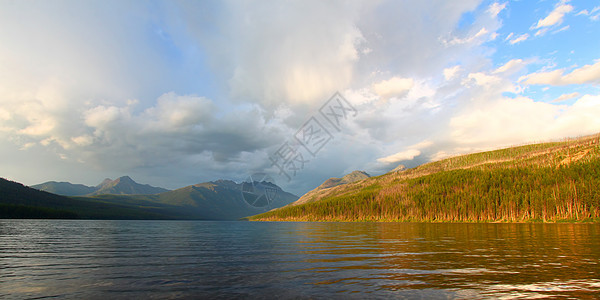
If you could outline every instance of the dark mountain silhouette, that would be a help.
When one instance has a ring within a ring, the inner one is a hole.
[[[156,194],[168,191],[167,189],[152,186],[145,184],[140,184],[131,179],[129,176],[124,176],[114,180],[108,178],[98,185],[94,187],[87,186],[80,184],[74,184],[67,182],[58,182],[52,181],[32,186],[32,188],[60,195],[69,196],[82,196],[89,195],[112,194]]]
[[[71,219],[75,218],[90,219],[179,219],[186,216],[174,213],[174,208],[167,205],[160,205],[156,203],[139,201],[133,204],[123,203],[111,203],[88,198],[81,197],[77,198],[58,195],[28,187],[19,183],[0,178],[0,218],[48,218]]]
[[[239,184],[229,180],[219,180],[187,186],[179,189],[153,195],[98,195],[91,198],[114,203],[130,203],[142,200],[177,207],[177,212],[189,214],[196,219],[217,220],[236,220],[248,216],[264,212],[274,208],[280,207],[296,201],[298,197],[283,190],[274,184],[265,182],[254,182],[255,186],[262,186],[271,192],[267,200],[265,189],[243,190],[244,183]]]
[[[62,182],[51,181],[31,186],[33,188],[38,190],[60,195],[67,196],[71,196],[84,195],[92,193],[97,190],[95,189],[97,188],[88,186],[81,184],[74,184],[67,182]]]
[[[27,187],[21,184],[4,180],[0,186],[0,207],[4,210],[0,217],[11,218],[73,218],[96,219],[190,219],[213,220],[236,220],[286,205],[298,199],[295,195],[286,192],[273,183],[266,182],[238,183],[228,180],[220,180],[202,183],[156,194],[138,194],[144,191],[157,191],[154,187],[135,183],[131,178],[125,176],[115,180],[107,180],[95,188],[96,195],[66,197]],[[31,210],[27,213],[20,213],[19,210]],[[70,189],[73,185],[62,185]],[[61,185],[50,185],[56,187]]]

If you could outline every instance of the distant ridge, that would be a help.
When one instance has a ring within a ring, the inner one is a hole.
[[[94,192],[98,188],[88,186],[81,184],[74,184],[67,182],[62,182],[50,181],[44,183],[31,186],[33,188],[42,191],[59,195],[68,196],[73,196],[86,195]]]
[[[106,179],[99,185],[97,190],[87,195],[114,194],[123,194],[127,195],[142,194],[157,194],[169,191],[169,190],[163,188],[151,186],[146,184],[140,184],[136,182],[128,176],[123,176],[115,180]]]
[[[320,185],[317,189],[323,189],[354,182],[365,179],[370,177],[370,175],[363,171],[360,171],[356,170],[346,175],[341,178],[330,178]]]
[[[104,179],[100,184],[94,187],[87,186],[80,184],[74,184],[67,182],[59,182],[51,181],[44,183],[31,186],[34,189],[65,196],[79,196],[107,194],[127,195],[140,194],[156,194],[170,191],[163,188],[151,186],[146,184],[140,184],[136,182],[128,176],[123,176],[115,180],[112,180],[108,178]]]
[[[172,219],[193,218],[193,216],[186,215],[176,211],[177,207],[144,201],[137,201],[133,203],[111,203],[84,197],[70,197],[58,195],[28,187],[16,182],[0,178],[0,218],[19,219]]]
[[[155,203],[159,205],[164,205],[175,208],[174,211],[188,218],[207,220],[237,220],[252,215],[268,211],[268,210],[286,205],[298,199],[298,197],[290,193],[283,191],[278,185],[263,182],[262,184],[267,184],[277,191],[277,196],[269,206],[258,207],[250,205],[247,200],[247,197],[252,197],[256,194],[243,194],[242,185],[233,181],[223,179],[214,181],[201,183],[188,186],[174,190],[152,195],[125,195],[105,194],[88,197],[77,197],[83,199],[92,199],[96,201],[100,201],[120,204],[124,203],[133,204],[138,202]]]
[[[289,205],[296,205],[303,204],[311,202],[315,200],[315,196],[319,194],[323,190],[329,189],[335,187],[359,181],[370,178],[370,175],[363,171],[356,170],[340,178],[329,178],[319,186],[313,190],[309,191],[296,201]]]
[[[257,202],[252,200],[262,199],[259,190],[243,190],[244,183],[239,183],[229,180],[219,180],[191,185],[178,189],[157,194],[109,194],[105,193],[92,196],[62,196],[39,190],[0,178],[0,218],[54,218],[65,219],[69,218],[92,219],[182,219],[205,220],[237,220],[288,204],[298,199],[295,195],[284,191],[275,184],[268,182],[254,182],[262,185],[275,192],[266,202]],[[134,192],[128,188],[143,186],[136,183],[127,175],[116,180],[110,180],[99,186],[98,190],[110,191]]]

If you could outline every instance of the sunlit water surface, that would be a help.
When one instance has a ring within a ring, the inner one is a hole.
[[[0,298],[15,299],[50,297],[86,299],[143,298],[474,298],[526,298],[551,296],[594,297],[600,295],[600,224],[433,224],[411,223],[270,223],[248,222],[159,221],[7,220],[0,220]]]

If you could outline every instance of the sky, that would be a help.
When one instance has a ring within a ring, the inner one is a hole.
[[[284,189],[300,195],[331,177],[339,177],[358,169],[378,176],[402,164],[409,167],[459,154],[586,135],[600,132],[600,1],[349,1],[241,1],[0,1],[0,176],[29,185],[53,180],[96,185],[104,179],[130,175],[135,181],[172,189],[217,179],[244,180],[256,172],[268,174]]]

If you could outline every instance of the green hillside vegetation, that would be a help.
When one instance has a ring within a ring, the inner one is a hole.
[[[563,221],[600,221],[600,158],[599,135],[558,142],[535,144],[453,157],[399,172],[394,172],[322,191],[311,198],[309,203],[288,206],[249,218],[250,220],[277,221],[388,221],[465,222],[511,222],[534,221],[556,222]]]

